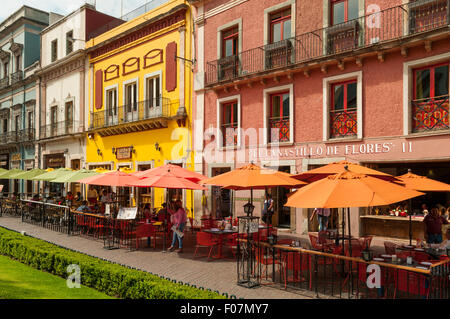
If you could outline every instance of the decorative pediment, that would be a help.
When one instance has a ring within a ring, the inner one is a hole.
[[[140,59],[137,57],[132,57],[128,59],[122,64],[123,70],[123,71],[122,75],[126,75],[131,73],[136,72],[140,70]]]
[[[31,99],[25,102],[25,105],[28,109],[28,107],[32,107],[36,105],[36,101],[35,99]]]
[[[23,104],[22,103],[18,103],[16,104],[15,104],[11,107],[14,111],[18,109],[20,110],[21,109]]]
[[[161,49],[154,49],[150,51],[143,57],[144,61],[144,68],[147,68],[158,64],[163,62],[163,50]]]
[[[104,81],[108,81],[119,77],[119,65],[113,64],[114,65],[110,65],[104,72]]]
[[[10,59],[10,53],[1,49],[0,50],[0,60],[2,60],[2,62]]]
[[[9,118],[10,110],[9,108],[2,108],[4,109],[0,109],[0,119]]]
[[[17,43],[12,39],[11,38],[10,45],[10,51],[14,53],[14,55],[18,55],[22,53],[23,49],[23,44]]]

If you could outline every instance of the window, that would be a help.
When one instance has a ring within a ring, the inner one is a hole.
[[[146,97],[147,103],[146,103],[149,108],[158,107],[162,106],[161,105],[160,96],[160,78],[161,77],[157,76],[155,77],[147,78],[146,81]]]
[[[334,25],[342,23],[358,18],[359,14],[359,6],[358,4],[359,0],[331,0],[331,24]]]
[[[8,131],[8,120],[9,119],[5,118],[3,120],[3,126],[2,124],[3,129],[3,133],[7,133]]]
[[[73,53],[73,41],[74,43],[73,36],[73,31],[70,31],[66,33],[66,55],[69,55],[72,51]]]
[[[51,62],[53,62],[57,60],[57,39],[56,39],[51,42]]]
[[[282,93],[269,94],[270,103],[269,106],[269,135],[269,143],[286,142],[290,141],[290,92],[282,92]]]
[[[3,76],[4,78],[8,77],[9,73],[9,62],[4,62],[3,67],[3,72],[4,76]]]
[[[32,129],[34,127],[33,118],[33,112],[28,112],[27,115],[27,127],[28,129]]]
[[[125,86],[125,104],[126,112],[130,112],[138,110],[137,109],[137,83],[135,82]]]
[[[16,133],[17,135],[20,130],[20,115],[16,115],[15,118],[15,127]]]
[[[336,83],[331,85],[331,94],[330,117],[330,138],[336,138],[357,135],[357,80],[351,80],[343,83]]]
[[[50,121],[51,125],[50,130],[50,136],[55,136],[57,133],[57,106],[52,106],[50,112]]]
[[[117,114],[117,90],[115,89],[111,89],[106,91],[106,108],[108,116],[116,116]]]
[[[413,85],[412,118],[412,126],[413,132],[444,129],[449,129],[449,62],[446,63],[413,70]]]
[[[222,104],[221,123],[220,127],[221,129],[223,146],[234,146],[238,144],[238,104],[237,100],[232,102],[229,102]]]
[[[15,60],[16,72],[19,72],[21,69],[21,55],[19,54],[15,56]]]
[[[290,8],[284,9],[280,11],[270,14],[270,43],[278,42],[282,40],[289,39],[291,36],[291,10]]]
[[[238,54],[239,40],[239,33],[238,26],[235,26],[231,28],[221,32],[222,38],[222,58],[223,58],[231,56],[236,55]]]
[[[71,133],[73,130],[73,124],[74,126],[73,119],[74,121],[73,114],[73,101],[70,101],[65,103],[65,111],[66,129],[66,133]]]

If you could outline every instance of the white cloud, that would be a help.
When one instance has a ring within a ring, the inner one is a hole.
[[[123,15],[150,1],[148,0],[87,0],[89,1],[81,0],[16,0],[14,1],[2,1],[2,10],[0,10],[0,23],[13,13],[19,9],[22,5],[26,5],[38,9],[49,12],[54,12],[63,15],[67,15],[78,8],[86,2],[91,3],[96,3],[96,7],[98,11],[117,17],[121,17],[121,1],[123,1]]]

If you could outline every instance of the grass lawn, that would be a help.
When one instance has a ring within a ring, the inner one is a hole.
[[[66,284],[66,280],[48,273],[40,271],[4,256],[0,255],[0,299],[111,299],[112,297],[82,285],[81,288],[68,288]]]

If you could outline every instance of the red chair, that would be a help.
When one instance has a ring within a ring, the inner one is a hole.
[[[391,255],[395,255],[396,253],[396,249],[398,246],[398,245],[392,242],[386,241],[385,240],[384,245],[386,254]]]
[[[277,258],[273,258],[272,254],[268,253],[266,255],[266,249],[262,248],[256,247],[255,254],[256,261],[254,271],[253,270],[254,274],[256,270],[256,267],[260,266],[264,267],[264,271],[261,273],[265,274],[265,278],[267,279],[268,278],[268,274],[267,269],[268,271],[268,266],[278,265],[279,267],[283,267],[283,263]]]
[[[215,228],[217,228],[217,221],[214,219],[202,219],[201,222],[201,230]]]
[[[223,246],[229,248],[231,251],[235,259],[236,257],[236,253],[238,241],[237,243],[238,234],[236,233],[232,233],[234,234],[226,235],[228,236],[224,237]]]
[[[352,245],[351,246],[351,257],[360,257],[362,256],[362,252],[364,249],[359,240],[355,238],[352,238],[347,246],[345,246],[345,254],[346,256],[350,256],[350,249],[349,245]]]
[[[429,287],[429,283],[424,275],[420,275],[420,274],[404,270],[397,270],[397,272],[394,276],[394,300],[398,290],[399,291],[403,292],[417,296],[424,296],[429,297],[430,288]]]
[[[298,253],[292,252],[283,252],[283,269],[284,275],[285,289],[287,289],[287,282],[303,282],[308,280],[304,277],[302,277],[302,273],[304,272],[308,273],[310,270],[310,263],[311,259],[309,255],[303,255]],[[292,275],[290,278],[287,271],[292,271]],[[310,288],[312,284],[311,281],[313,276],[310,276]]]
[[[218,245],[218,241],[217,239],[212,236],[214,235],[204,232],[201,231],[197,233],[197,235],[196,240],[197,238],[196,248],[194,252],[194,259],[196,256],[197,252],[199,248],[209,248],[209,252],[208,255],[199,256],[202,257],[208,256],[206,257],[210,258],[213,248],[217,246]]]
[[[322,244],[319,240],[319,236],[314,234],[311,234],[310,232],[309,236],[311,245],[314,249],[322,251],[328,251],[333,250],[334,246],[334,242],[330,240],[324,242],[322,238],[321,242],[322,240]]]
[[[360,238],[361,244],[364,250],[365,248],[366,250],[366,246],[368,250],[370,248],[373,237],[374,236],[364,236]]]

